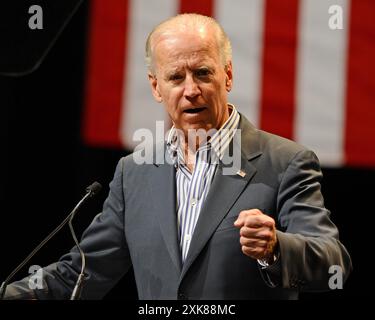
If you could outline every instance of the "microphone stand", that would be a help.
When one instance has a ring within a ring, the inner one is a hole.
[[[58,227],[54,230],[33,250],[11,273],[2,283],[0,289],[0,300],[2,300],[5,294],[6,288],[9,282],[19,270],[23,268],[38,251],[57,233],[61,230],[64,225],[69,221],[70,226],[73,238],[80,252],[82,260],[82,266],[81,273],[72,294],[71,298],[72,300],[79,296],[81,284],[84,276],[83,272],[85,265],[85,260],[83,252],[78,244],[78,242],[71,224],[71,221],[82,205],[87,199],[93,196],[101,189],[101,185],[95,181],[93,184],[87,187],[85,196],[81,199],[68,216],[62,221]]]
[[[74,212],[71,216],[69,220],[69,226],[71,233],[71,234],[78,249],[80,254],[82,263],[81,266],[81,271],[78,278],[70,299],[71,300],[75,300],[80,299],[81,289],[83,285],[84,275],[85,277],[84,272],[86,264],[86,260],[83,251],[80,246],[73,228],[72,222],[76,212]]]

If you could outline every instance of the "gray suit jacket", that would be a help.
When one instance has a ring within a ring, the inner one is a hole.
[[[344,281],[351,270],[350,256],[338,239],[338,230],[329,218],[329,212],[324,206],[320,185],[322,176],[318,160],[314,153],[291,141],[256,129],[241,115],[241,170],[247,175],[223,175],[224,163],[219,164],[208,195],[196,226],[186,261],[181,264],[177,232],[175,169],[170,163],[136,165],[131,155],[119,161],[102,213],[98,214],[82,236],[81,245],[87,257],[87,277],[82,294],[82,298],[95,299],[103,297],[133,265],[139,299],[296,299],[300,290],[310,291],[327,290],[330,276],[329,269],[332,265],[341,265]],[[233,224],[241,210],[257,208],[274,218],[277,224],[280,257],[276,265],[262,270],[256,260],[249,258],[242,253],[239,241],[239,231]],[[30,292],[39,298],[62,299],[69,297],[80,270],[80,256],[74,248],[56,263],[44,268],[44,289],[29,291],[25,279],[8,286],[7,297],[25,298]]]

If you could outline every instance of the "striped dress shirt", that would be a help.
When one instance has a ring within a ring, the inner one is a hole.
[[[218,160],[222,160],[225,151],[228,147],[238,127],[240,117],[234,105],[228,104],[230,111],[230,116],[220,129],[216,131],[208,142],[199,147],[195,155],[195,163],[193,172],[190,172],[185,162],[184,153],[178,141],[178,134],[176,128],[172,127],[167,138],[167,149],[173,161],[176,171],[177,210],[178,232],[181,254],[182,264],[185,261],[193,235],[195,227],[215,173],[217,168]]]

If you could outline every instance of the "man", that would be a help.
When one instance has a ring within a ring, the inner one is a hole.
[[[133,265],[139,299],[251,299],[270,298],[297,299],[299,291],[329,290],[330,266],[339,266],[345,281],[351,269],[350,257],[338,238],[338,230],[329,218],[329,212],[324,206],[320,188],[321,173],[318,160],[312,152],[293,142],[256,129],[227,100],[233,79],[230,42],[221,27],[211,18],[194,14],[185,14],[169,19],[155,28],[147,40],[146,56],[152,93],[157,102],[163,103],[173,122],[166,144],[155,148],[158,154],[167,149],[163,163],[137,164],[131,155],[119,161],[102,214],[97,216],[82,237],[81,246],[86,255],[86,276],[82,297],[88,299],[102,298]],[[26,279],[8,286],[7,298],[68,299],[80,271],[81,263],[78,249],[74,248],[56,263],[43,269],[43,289],[29,290]]]

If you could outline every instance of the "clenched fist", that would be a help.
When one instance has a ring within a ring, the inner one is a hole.
[[[263,213],[258,209],[247,210],[241,211],[237,219],[234,223],[235,227],[240,228],[240,241],[243,253],[251,258],[264,260],[269,263],[273,263],[273,255],[277,242],[275,222],[271,217]]]

